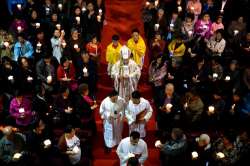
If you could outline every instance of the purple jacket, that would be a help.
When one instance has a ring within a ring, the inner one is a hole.
[[[196,35],[204,37],[207,39],[209,39],[212,35],[212,25],[211,21],[207,22],[205,22],[202,20],[198,20],[195,25],[194,31]]]
[[[22,103],[18,103],[17,99],[15,98],[12,99],[10,104],[10,108],[9,111],[11,116],[16,120],[16,124],[21,126],[25,126],[29,125],[32,119],[31,104],[30,100],[29,100],[26,98],[24,96],[21,102]],[[23,108],[24,110],[24,112],[22,113],[18,112],[21,111],[18,109]]]

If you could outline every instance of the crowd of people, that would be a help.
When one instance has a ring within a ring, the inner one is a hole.
[[[0,27],[0,119],[2,133],[0,143],[0,165],[44,165],[50,163],[54,165],[91,165],[93,160],[92,151],[93,139],[97,132],[94,111],[98,109],[104,126],[104,150],[108,155],[114,147],[118,146],[116,151],[122,166],[134,166],[143,165],[149,155],[146,143],[143,139],[147,137],[146,126],[152,115],[156,114],[156,136],[159,140],[154,144],[160,151],[159,159],[162,166],[176,166],[185,164],[197,166],[210,166],[232,165],[239,166],[248,165],[250,150],[250,27],[249,21],[250,5],[247,0],[150,0],[142,4],[142,20],[144,24],[145,35],[135,27],[131,31],[131,36],[123,46],[118,33],[113,35],[104,55],[101,41],[102,23],[106,23],[104,2],[100,0],[7,0],[6,7],[12,20],[8,28]],[[101,103],[97,103],[96,98],[98,91],[97,87],[101,56],[105,56],[107,64],[107,74],[114,82],[114,89]],[[148,82],[152,87],[152,99],[145,99],[137,88],[143,69],[148,69]],[[125,123],[129,126],[129,137],[122,139],[123,127]],[[150,66],[144,64],[145,56],[149,57]],[[57,129],[65,129],[59,133]]]

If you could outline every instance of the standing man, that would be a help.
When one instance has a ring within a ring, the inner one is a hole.
[[[111,70],[113,65],[119,60],[120,60],[120,51],[122,46],[121,45],[119,42],[119,36],[117,35],[113,35],[112,38],[112,43],[110,43],[107,47],[106,56],[106,60],[108,63],[108,67],[107,69],[108,75],[111,75]]]
[[[130,50],[131,50],[133,57],[133,59],[140,67],[142,69],[144,61],[144,58],[146,50],[146,46],[144,41],[142,37],[140,36],[139,31],[138,29],[133,29],[132,32],[132,37],[127,41],[127,45]]]
[[[105,149],[107,152],[111,152],[111,148],[117,145],[121,141],[122,137],[123,122],[124,110],[125,103],[124,99],[118,96],[118,92],[114,90],[114,91],[111,92],[108,97],[105,98],[102,102],[100,106],[100,113],[102,120],[103,118],[104,129],[104,133]]]
[[[127,46],[123,46],[121,49],[120,53],[122,58],[113,65],[111,73],[111,78],[115,79],[114,80],[114,84],[115,90],[117,90],[119,92],[119,96],[123,98],[127,101],[130,99],[131,93],[137,89],[138,82],[140,77],[141,73],[140,67],[131,59],[130,58],[131,52],[128,48]]]
[[[140,138],[140,133],[136,131],[132,131],[134,132],[131,132],[130,137],[124,138],[120,143],[117,148],[117,151],[116,151],[120,159],[120,166],[127,166],[127,163],[130,158],[134,158],[134,157],[138,159],[141,166],[143,165],[148,156],[147,144],[141,139]]]
[[[148,122],[152,115],[153,110],[148,100],[145,99],[141,97],[141,95],[139,91],[134,91],[132,94],[132,98],[129,102],[126,108],[125,113],[127,119],[128,121],[130,134],[132,131],[136,131],[140,133],[140,135],[142,138],[146,136],[146,134],[145,127],[147,122]]]

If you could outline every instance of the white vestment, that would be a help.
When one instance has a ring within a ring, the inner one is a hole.
[[[142,166],[145,161],[148,157],[148,153],[147,144],[141,139],[139,139],[139,141],[137,145],[135,145],[135,146],[130,143],[130,137],[126,137],[128,138],[124,138],[120,143],[117,148],[117,155],[119,156],[120,162],[120,166],[127,166],[127,161],[129,158],[128,154],[131,153],[135,155],[139,155],[140,157],[138,158],[141,165]]]
[[[141,112],[146,111],[144,118],[146,121],[147,123],[150,118],[151,118],[153,110],[148,100],[144,99],[145,98],[140,98],[140,102],[139,104],[135,104],[130,100],[125,110],[125,115],[128,121],[129,127],[129,132],[136,131],[140,133],[140,137],[145,137],[146,135],[145,126],[147,125],[144,123],[137,123],[136,120],[136,116],[141,113]]]
[[[122,64],[121,61],[119,61],[115,64],[113,66],[111,72],[111,76],[114,80],[114,85],[115,89],[119,92],[119,96],[120,96],[125,99],[129,99],[133,91],[135,91],[137,88],[138,82],[141,74],[141,70],[139,66],[131,59],[130,59],[128,64],[126,65]],[[127,76],[127,78],[119,79],[122,77],[126,76],[125,77]]]
[[[123,121],[124,113],[125,101],[120,96],[114,104],[111,100],[110,97],[106,97],[102,102],[100,106],[100,110],[99,110],[102,120],[103,118],[104,130],[104,137],[105,145],[110,148],[114,147],[114,146],[118,145],[122,138]]]

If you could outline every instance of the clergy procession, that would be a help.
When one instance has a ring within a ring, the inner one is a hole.
[[[0,6],[0,166],[7,166],[120,166],[250,166],[250,14],[250,1],[245,0],[103,0],[1,0]]]

